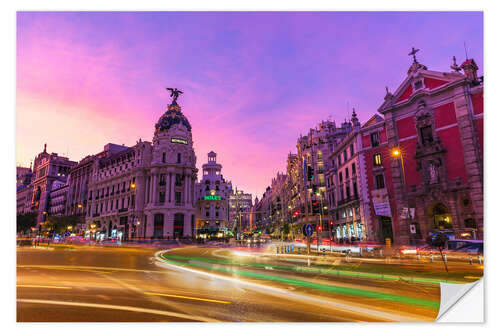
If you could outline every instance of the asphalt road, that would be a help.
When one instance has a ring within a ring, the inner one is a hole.
[[[251,252],[205,247],[189,247],[173,249],[160,253],[158,249],[76,246],[72,247],[37,248],[19,247],[17,253],[17,320],[21,322],[141,322],[164,321],[299,322],[380,321],[433,321],[439,310],[439,285],[434,283],[413,283],[403,280],[373,278],[369,276],[338,275],[329,270],[315,270],[315,263],[306,263],[265,255],[255,255]]]

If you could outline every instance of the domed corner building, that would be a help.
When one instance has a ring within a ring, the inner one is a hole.
[[[195,236],[195,201],[194,192],[197,178],[196,157],[194,150],[190,123],[181,111],[181,107],[174,101],[168,108],[155,125],[155,130],[152,144],[151,161],[147,174],[145,183],[144,220],[146,228],[142,230],[146,238],[190,238]]]
[[[82,208],[85,213],[86,235],[94,239],[118,239],[125,240],[133,238],[166,239],[190,238],[195,236],[195,216],[194,193],[197,176],[196,159],[194,151],[190,123],[182,113],[180,107],[176,102],[172,103],[156,124],[152,143],[140,140],[132,147],[108,143],[101,152],[91,157],[91,176],[88,183],[87,200],[82,202],[87,205]]]

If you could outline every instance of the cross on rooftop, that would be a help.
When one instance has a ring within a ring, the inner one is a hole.
[[[416,56],[415,57],[416,53],[420,50],[419,49],[415,49],[413,46],[412,49],[410,53],[407,55],[413,56],[413,59],[415,63],[417,63]]]

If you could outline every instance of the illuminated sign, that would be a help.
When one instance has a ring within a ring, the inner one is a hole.
[[[204,196],[204,200],[221,200],[221,196],[211,195],[206,195],[208,196]]]
[[[189,143],[186,140],[177,138],[171,138],[171,142],[174,143],[179,143],[187,145]]]

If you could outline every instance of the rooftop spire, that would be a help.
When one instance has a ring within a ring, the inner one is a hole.
[[[351,120],[352,123],[355,127],[360,125],[360,123],[357,117],[357,115],[355,111],[355,108],[351,109],[353,110]]]
[[[46,149],[47,145],[45,142],[44,147],[44,151],[42,152],[46,153]]]

